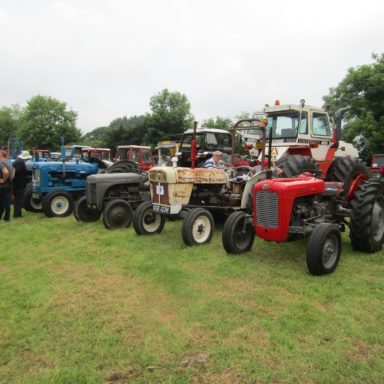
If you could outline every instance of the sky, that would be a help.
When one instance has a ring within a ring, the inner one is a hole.
[[[310,105],[321,106],[323,97],[347,75],[348,69],[373,62],[372,53],[384,53],[384,0],[374,0],[341,2],[326,0],[321,1],[203,0],[0,0],[0,107],[18,104],[23,107],[31,97],[38,95],[49,96],[66,103],[68,108],[78,113],[77,125],[84,134],[100,126],[105,126],[118,117],[138,115],[150,112],[149,99],[166,88],[186,95],[191,104],[191,112],[200,125],[204,119],[220,116],[233,118],[243,112],[255,113],[278,98],[282,104],[297,103],[303,98]]]

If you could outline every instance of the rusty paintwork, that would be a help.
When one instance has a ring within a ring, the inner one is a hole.
[[[174,205],[179,204],[184,205],[188,204],[192,193],[193,185],[198,184],[227,184],[227,175],[225,171],[221,169],[215,169],[195,168],[195,169],[179,167],[156,167],[149,170],[149,177],[152,202],[165,205]]]
[[[149,181],[153,182],[170,183],[168,184],[179,183],[204,184],[226,184],[228,178],[227,174],[223,169],[199,168],[194,169],[181,167],[156,167],[149,170]]]

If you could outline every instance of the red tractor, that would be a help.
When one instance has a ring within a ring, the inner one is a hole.
[[[310,273],[314,275],[322,275],[332,273],[336,268],[340,258],[342,246],[340,233],[348,226],[350,231],[349,236],[354,250],[371,253],[381,251],[384,240],[384,184],[374,179],[370,179],[366,167],[356,162],[344,182],[336,181],[325,181],[308,174],[302,174],[297,177],[268,179],[255,184],[253,188],[253,194],[254,210],[252,216],[243,211],[237,211],[231,214],[224,224],[222,235],[222,242],[226,252],[234,254],[240,254],[251,250],[255,235],[267,241],[282,242],[298,239],[309,236],[309,241],[307,247],[307,266]]]
[[[371,176],[380,180],[384,181],[384,154],[374,154],[372,155],[371,164]]]

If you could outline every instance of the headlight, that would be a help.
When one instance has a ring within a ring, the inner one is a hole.
[[[40,184],[40,171],[39,169],[35,169],[33,173],[33,175],[32,182],[34,186],[39,186]]]

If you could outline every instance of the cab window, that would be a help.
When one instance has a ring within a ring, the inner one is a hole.
[[[328,136],[330,135],[330,129],[328,121],[327,115],[318,113],[313,113],[313,135]]]
[[[143,150],[142,155],[142,159],[144,162],[148,162],[151,163],[151,152],[148,150]]]

